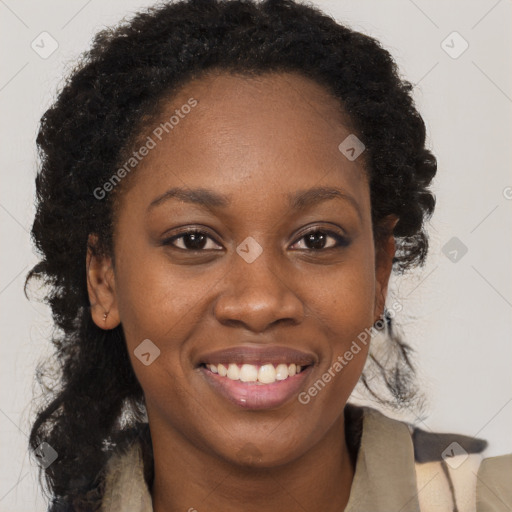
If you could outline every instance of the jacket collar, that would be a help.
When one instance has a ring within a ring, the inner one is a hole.
[[[344,512],[354,512],[362,510],[370,510],[374,512],[387,512],[391,511],[410,512],[420,512],[416,479],[414,451],[410,430],[408,424],[387,417],[375,409],[368,407],[363,407],[363,425],[361,441],[357,457],[356,467],[351,489],[349,500]]]

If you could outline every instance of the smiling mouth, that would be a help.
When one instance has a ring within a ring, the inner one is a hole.
[[[228,363],[221,364],[212,364],[204,363],[200,365],[212,373],[233,381],[238,381],[244,383],[260,385],[266,385],[286,380],[302,372],[311,365],[301,365],[282,363],[276,365],[269,363],[260,365]]]

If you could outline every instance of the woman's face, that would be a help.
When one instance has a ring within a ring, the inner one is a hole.
[[[152,432],[171,442],[188,444],[228,461],[256,463],[269,467],[293,460],[313,447],[343,415],[343,408],[362,371],[368,348],[362,343],[349,360],[345,354],[381,314],[394,248],[391,240],[386,252],[376,258],[372,233],[369,187],[363,168],[363,157],[348,159],[338,146],[350,135],[335,99],[316,83],[293,73],[267,74],[256,79],[217,74],[186,84],[143,138],[148,146],[121,196],[114,236],[115,267],[106,271],[109,292],[99,293],[104,309],[92,311],[98,326],[111,329],[121,321],[134,371],[143,389]],[[220,376],[219,363],[227,367],[228,375]],[[191,230],[201,231],[199,235],[184,234]],[[111,311],[103,322],[103,310]],[[317,381],[316,392],[308,392]],[[343,369],[335,364],[343,359]]]

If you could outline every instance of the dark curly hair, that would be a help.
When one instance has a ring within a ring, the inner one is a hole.
[[[106,463],[115,446],[145,423],[144,396],[127,354],[122,325],[109,331],[98,328],[92,321],[86,279],[85,262],[89,233],[98,235],[97,253],[112,255],[112,238],[117,196],[124,183],[102,201],[96,198],[93,191],[108,180],[134,146],[142,129],[158,114],[161,102],[189,80],[214,69],[248,76],[272,72],[297,72],[324,86],[339,102],[351,125],[351,130],[365,143],[365,171],[369,177],[373,231],[376,247],[387,233],[381,223],[389,213],[400,217],[393,232],[397,248],[392,270],[399,274],[424,263],[429,245],[423,224],[434,212],[435,197],[427,188],[436,174],[436,159],[425,146],[426,127],[412,100],[412,84],[402,79],[390,54],[374,39],[343,26],[313,6],[290,0],[184,0],[152,7],[96,34],[91,49],[84,53],[61,88],[54,104],[43,114],[37,139],[40,167],[36,178],[37,210],[31,234],[41,258],[26,277],[25,290],[31,278],[40,278],[48,288],[44,300],[51,308],[55,326],[52,338],[56,353],[37,369],[45,396],[31,429],[30,447],[35,453],[41,443],[46,441],[59,455],[43,472],[56,508],[61,501],[71,504],[73,510],[96,510]],[[389,351],[398,354],[390,365],[370,356],[392,399],[383,398],[363,372],[363,382],[380,401],[394,406],[410,402],[415,394],[410,348],[392,327],[392,318],[386,310],[384,315]],[[45,384],[45,374],[57,367],[57,384]]]

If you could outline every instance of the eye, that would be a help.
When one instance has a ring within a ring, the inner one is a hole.
[[[165,239],[162,243],[162,245],[169,245],[178,249],[189,251],[199,251],[211,249],[216,247],[208,247],[208,241],[213,241],[218,247],[218,245],[206,232],[195,229],[191,229],[169,238]],[[179,240],[181,247],[174,243]]]
[[[305,250],[316,251],[327,249],[334,249],[340,247],[344,247],[348,246],[350,242],[343,236],[332,231],[316,228],[303,235],[294,245],[295,245],[304,239],[306,245]],[[328,246],[327,242],[331,238],[331,242]]]
[[[215,240],[204,231],[196,229],[190,229],[164,240],[161,245],[167,245],[183,251],[196,251],[211,250],[221,246]],[[318,251],[326,249],[332,249],[349,246],[350,241],[343,236],[335,232],[329,230],[316,228],[306,233],[296,242],[292,245],[296,245],[303,240],[306,246],[303,250]],[[208,242],[212,242],[210,246],[208,248]],[[328,243],[329,239],[332,242]]]

